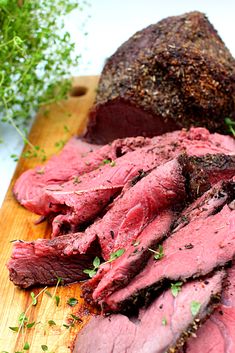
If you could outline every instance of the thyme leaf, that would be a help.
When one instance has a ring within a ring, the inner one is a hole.
[[[30,293],[32,300],[32,305],[35,306],[37,305],[37,300],[35,296],[34,292],[32,292]]]
[[[201,303],[197,301],[192,301],[190,305],[190,309],[193,316],[196,316],[199,312],[201,307]]]
[[[78,302],[79,301],[75,298],[72,297],[67,300],[67,304],[72,307],[74,307]]]
[[[175,282],[177,283],[172,283],[171,286],[171,292],[174,297],[178,297],[177,296],[181,290],[181,289],[183,282]]]
[[[161,245],[159,245],[158,250],[154,250],[150,248],[149,247],[149,251],[153,252],[154,254],[154,258],[155,260],[159,260],[164,257],[164,255],[163,246]]]
[[[46,345],[41,345],[42,351],[47,351],[48,350],[48,346]]]

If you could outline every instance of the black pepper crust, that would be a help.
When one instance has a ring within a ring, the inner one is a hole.
[[[235,61],[212,25],[204,14],[199,12],[192,12],[179,16],[169,17],[136,33],[120,47],[107,61],[100,78],[96,100],[96,104],[91,113],[91,120],[88,126],[88,135],[95,134],[95,119],[99,117],[99,109],[107,103],[123,101],[161,118],[162,124],[168,124],[173,121],[179,128],[192,126],[204,126],[213,131],[217,130],[225,131],[224,118],[232,115],[235,110],[234,96],[235,86]]]

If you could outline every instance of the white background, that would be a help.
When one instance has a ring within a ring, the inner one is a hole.
[[[198,10],[206,13],[209,18],[231,52],[235,57],[235,42],[234,38],[235,32],[234,18],[235,12],[235,0],[196,0],[154,0],[114,0],[90,0],[92,7],[85,7],[83,12],[75,12],[69,16],[66,22],[66,27],[69,30],[76,45],[76,53],[82,53],[82,59],[79,67],[74,69],[73,75],[88,75],[99,74],[102,69],[105,59],[111,55],[117,48],[121,44],[137,31],[168,16],[182,14],[189,11]],[[0,123],[0,138],[4,138],[4,143],[0,144],[0,206],[3,199],[16,165],[9,156],[12,154],[20,154],[22,147],[22,143],[16,132],[10,127]],[[82,31],[82,24],[89,14],[91,17],[87,19],[85,29]],[[87,36],[80,34],[85,31],[89,32]]]

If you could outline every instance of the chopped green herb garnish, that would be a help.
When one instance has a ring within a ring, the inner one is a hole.
[[[24,325],[28,320],[27,316],[26,318],[24,311],[23,313],[21,313],[18,319],[18,322],[21,324],[19,325]]]
[[[54,298],[55,298],[56,306],[58,306],[60,302],[60,297],[56,295]]]
[[[84,272],[82,273],[89,274],[87,275],[91,278],[95,275],[97,271],[93,269],[86,269],[82,271]]]
[[[83,270],[84,273],[89,275],[90,279],[91,278],[96,274],[101,262],[100,261],[99,257],[96,256],[93,261],[93,268],[91,269],[87,269]]]
[[[225,122],[228,127],[228,129],[233,135],[234,137],[235,135],[235,121],[229,118],[225,118]]]
[[[171,291],[173,296],[176,297],[177,297],[178,293],[182,290],[181,289],[183,282],[175,282],[177,283],[172,283],[171,286]]]
[[[60,139],[62,140],[60,140],[56,142],[55,141],[55,145],[54,143],[55,147],[59,148],[57,149],[62,149],[64,146],[66,142],[67,141]]]
[[[45,294],[49,296],[50,297],[52,297],[52,295],[49,291],[45,291]]]
[[[34,292],[32,292],[30,293],[32,300],[32,305],[35,306],[36,306],[37,302],[37,298],[36,300]]]
[[[162,325],[165,326],[167,325],[167,321],[165,317],[162,319]]]
[[[111,262],[123,255],[125,251],[125,249],[120,249],[115,252],[110,254],[110,259],[106,262]]]
[[[64,131],[68,133],[70,132],[70,131],[67,125],[64,125]]]
[[[99,257],[96,256],[94,260],[93,259],[93,263],[94,269],[97,269],[100,265],[100,261]]]
[[[190,305],[191,312],[193,316],[196,316],[199,312],[201,307],[201,303],[197,301],[192,301]]]
[[[19,331],[19,327],[10,327],[8,328],[15,332],[18,332]]]
[[[110,164],[111,167],[114,167],[116,164],[116,162],[110,159],[104,159],[102,162],[102,164],[106,165],[104,164]]]
[[[56,325],[55,321],[51,320],[48,321],[49,326],[53,326]]]
[[[47,351],[48,350],[48,346],[46,345],[41,345],[41,347],[43,351]]]
[[[163,246],[161,245],[159,245],[158,250],[154,250],[150,248],[149,247],[149,251],[153,252],[154,254],[154,258],[155,260],[159,260],[164,257],[164,255]]]
[[[81,182],[78,177],[79,176],[75,176],[73,179],[73,184],[76,185]]]
[[[31,322],[33,323],[29,323],[25,326],[28,328],[32,328],[35,324],[35,322]]]
[[[63,324],[63,326],[67,329],[68,329],[72,326],[71,325]]]
[[[77,316],[73,314],[71,314],[71,316],[74,320],[82,322],[82,319]]]
[[[109,159],[104,159],[102,163],[105,164],[110,164],[111,162],[111,160]]]
[[[25,350],[29,350],[30,348],[30,346],[28,342],[25,342],[23,349]]]
[[[67,304],[72,307],[74,307],[78,302],[78,300],[77,299],[72,297],[73,298],[69,298],[67,301]]]

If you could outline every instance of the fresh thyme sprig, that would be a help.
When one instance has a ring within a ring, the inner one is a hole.
[[[1,113],[0,118],[2,122],[6,122],[13,126],[22,138],[25,143],[29,146],[29,151],[25,157],[45,156],[45,152],[40,149],[33,146],[27,138],[27,130],[31,116],[40,106],[59,101],[67,97],[71,87],[71,81],[69,78],[72,67],[76,67],[78,63],[79,57],[74,55],[74,43],[72,43],[69,33],[64,30],[64,17],[76,8],[82,9],[77,0],[5,0],[0,2],[0,109]],[[86,4],[86,2],[81,0],[80,5]]]
[[[93,268],[89,269],[84,269],[83,271],[84,273],[89,275],[90,278],[94,277],[96,274],[100,266],[100,265],[104,265],[108,263],[112,262],[124,254],[125,250],[126,249],[118,249],[118,250],[110,254],[110,258],[106,261],[102,263],[101,262],[99,258],[99,257],[96,256],[93,261]]]

